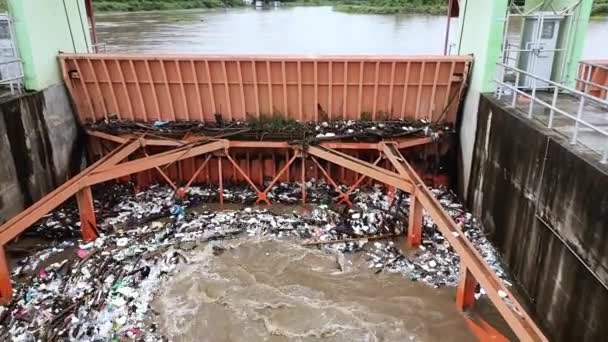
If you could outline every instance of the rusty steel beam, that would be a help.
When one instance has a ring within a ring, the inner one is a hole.
[[[398,188],[411,194],[414,188],[411,182],[400,175],[369,163],[360,160],[351,156],[339,153],[338,151],[317,147],[309,147],[307,151],[309,154],[349,169],[373,179]]]
[[[346,203],[349,207],[352,207],[352,202],[351,202],[348,194],[343,192],[341,188],[339,186],[331,177],[327,171],[322,166],[317,160],[316,158],[312,157],[312,160],[325,177],[330,184],[334,187],[335,191],[339,193],[338,202],[342,202]]]
[[[205,143],[198,143],[175,149],[148,157],[119,164],[110,169],[91,173],[84,181],[87,186],[98,184],[110,180],[115,179],[159,166],[164,165],[203,154],[225,149],[227,148],[227,144],[224,139]]]
[[[295,160],[296,158],[300,157],[300,152],[296,151],[292,157],[286,163],[275,176],[270,183],[264,190],[262,196],[262,198],[258,197],[257,203],[264,201],[268,204],[270,204],[270,203],[267,196],[269,192],[274,185],[279,179],[289,168]],[[257,195],[260,196],[260,194]]]
[[[300,144],[293,144],[286,141],[256,141],[234,140],[229,140],[229,148],[263,148],[288,149],[299,148]],[[383,142],[373,143],[350,142],[328,141],[323,141],[318,144],[318,146],[334,149],[371,150],[380,150]],[[199,139],[209,139],[209,137],[193,135],[194,140],[164,138],[160,137],[156,139],[147,138],[142,141],[145,146],[159,146],[176,147],[183,146]],[[433,142],[433,139],[429,137],[407,137],[403,138],[391,138],[384,141],[398,144],[399,149],[425,145]],[[128,140],[138,136],[132,134],[114,135],[99,131],[88,129],[86,131],[88,135],[102,139],[118,143],[123,143]],[[146,136],[153,136],[150,133]]]
[[[486,291],[490,299],[517,336],[523,340],[542,341],[547,340],[522,307],[498,278],[488,267],[481,256],[425,185],[420,178],[399,152],[397,143],[383,143],[377,145],[398,172],[396,173],[346,154],[321,146],[309,146],[306,152],[317,165],[316,157],[331,162],[388,185],[412,194],[416,208],[412,212],[421,214],[422,208],[426,210],[441,232],[461,258],[464,272],[462,283],[458,291],[458,305],[463,310],[471,306],[475,286],[478,282]],[[146,140],[142,139],[127,141],[109,154],[20,214],[0,228],[0,301],[6,302],[13,293],[3,248],[5,244],[50,211],[72,196],[76,194],[83,226],[83,238],[94,239],[96,235],[92,196],[90,190],[91,185],[96,184],[203,154],[223,150],[224,154],[241,174],[248,176],[229,155],[230,141],[222,140],[192,143],[184,146],[177,146],[172,150],[143,158],[118,164],[136,150],[143,146]],[[302,152],[302,200],[305,204],[306,154]],[[491,336],[495,336],[490,327],[478,322],[473,322],[480,332]],[[218,160],[218,170],[220,181],[220,202],[223,202],[222,190],[222,156]],[[294,155],[288,164],[292,163],[299,155]],[[509,305],[504,301],[505,297],[509,299]],[[288,168],[283,167],[279,175]],[[321,171],[328,176],[321,166]]]
[[[85,186],[81,182],[93,171],[97,168],[103,165],[114,165],[128,156],[140,147],[139,141],[133,141],[124,144],[114,150],[114,151],[98,161],[56,189],[45,196],[40,200],[10,220],[0,227],[0,245],[3,245],[10,241],[49,212],[56,208],[66,200],[73,196]]]
[[[11,299],[13,294],[13,290],[10,275],[10,269],[6,258],[6,254],[4,249],[4,245],[0,244],[0,304],[4,305],[9,303]]]
[[[81,225],[82,239],[85,241],[91,241],[96,239],[98,235],[97,230],[96,220],[92,192],[90,187],[87,187],[76,193],[76,197],[79,213]]]
[[[416,190],[416,198],[420,202],[440,231],[460,257],[467,270],[486,292],[488,296],[515,334],[523,341],[548,341],[540,329],[526,312],[524,308],[496,275],[489,267],[481,255],[467,238],[459,227],[445,210],[420,178],[399,152],[395,145],[385,144],[382,150],[396,168],[403,170],[408,174],[409,179],[414,182]],[[468,304],[471,293],[470,278],[465,276],[464,281],[468,281],[463,286],[462,296],[459,300],[461,308]],[[510,302],[509,304],[505,301],[506,297]]]
[[[68,181],[10,220],[0,227],[0,304],[5,304],[10,301],[13,293],[10,277],[10,272],[5,255],[4,246],[36,222],[43,216],[57,207],[83,189],[82,180],[91,172],[97,168],[104,165],[114,165],[122,160],[132,153],[140,147],[140,142],[136,140],[126,142],[98,161]],[[96,237],[94,211],[92,207],[92,197],[90,197],[90,189],[78,194],[77,199],[81,215],[83,238],[88,239]]]
[[[473,275],[467,267],[465,263],[462,263],[460,271],[461,273],[460,281],[457,290],[456,304],[458,309],[464,312],[471,308],[474,304],[475,300],[475,289],[478,284],[476,280]]]
[[[100,172],[98,171],[106,170],[111,168],[122,161],[127,158],[134,152],[143,147],[143,138],[133,138],[126,140],[121,144],[123,145],[130,141],[132,142],[128,145],[119,153],[107,160],[102,164],[93,169],[88,173]]]
[[[480,316],[473,312],[467,312],[462,314],[465,321],[469,328],[478,339],[479,341],[488,342],[508,342],[509,340],[505,337],[492,326],[480,317]]]
[[[200,173],[206,166],[212,156],[210,153],[201,165],[195,172],[191,177],[190,179],[184,187],[180,188],[181,192],[185,195],[189,188]]]
[[[234,167],[243,177],[246,181],[253,189],[256,193],[258,197],[256,203],[263,202],[264,202],[269,205],[270,203],[266,197],[266,196],[265,192],[262,192],[255,184],[248,175],[249,174],[245,173],[235,160],[231,157],[229,153],[224,154],[226,157]]]
[[[154,166],[154,168],[163,178],[173,189],[175,192],[177,189],[177,187],[171,179],[164,171],[163,169],[162,169],[158,166]],[[145,146],[143,149],[144,155],[148,158],[150,157],[145,148]]]
[[[410,246],[416,248],[421,244],[422,238],[423,212],[423,207],[417,195],[417,191],[413,191],[410,197],[409,215],[408,224],[408,232],[407,241]]]
[[[114,135],[99,131],[87,129],[88,130],[85,130],[88,135],[111,141],[122,144],[123,143],[129,139],[128,137]]]

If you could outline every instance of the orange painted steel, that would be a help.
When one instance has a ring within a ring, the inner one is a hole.
[[[229,140],[230,148],[255,148],[278,149],[290,149],[293,145],[286,141],[247,141]],[[379,143],[345,142],[325,141],[327,142],[320,142],[318,146],[335,149],[356,150],[378,150]],[[207,138],[202,136],[198,137],[191,135],[190,140],[184,139],[177,139],[161,138],[157,139],[145,138],[145,146],[180,146]],[[433,139],[429,137],[419,137],[409,138],[398,138],[386,140],[396,143],[399,149],[403,149],[416,146],[432,143]],[[86,133],[91,136],[118,143],[122,143],[138,136],[133,134],[115,135],[93,130],[86,130]]]
[[[279,171],[288,163],[294,146],[284,141],[236,141],[232,140],[228,142],[234,158],[260,189],[267,188],[268,182],[274,179]],[[404,137],[392,140],[402,149],[408,149],[408,154],[415,158],[421,156],[420,160],[422,164],[417,165],[417,169],[426,174],[428,183],[434,186],[449,186],[449,179],[444,174],[435,174],[438,170],[430,169],[425,166],[426,156],[437,154],[437,149],[447,153],[450,144],[446,142],[439,142],[427,137],[414,137],[408,138]],[[166,169],[166,173],[178,187],[184,186],[189,179],[194,179],[191,183],[203,183],[218,184],[217,168],[207,165],[199,170],[204,162],[203,158],[194,158],[181,161]],[[378,149],[378,143],[368,143],[325,141],[320,146],[338,149],[355,157],[373,162],[379,156]],[[101,143],[110,144],[120,143],[135,136],[129,134],[118,136],[89,130],[89,136],[96,138],[89,141],[90,160],[95,160],[107,153],[107,148],[100,147]],[[191,141],[197,141],[203,137],[195,135],[174,139],[165,139],[147,134],[145,144],[150,150],[157,153],[171,147],[183,146]],[[339,167],[333,167],[327,171],[341,184],[353,184],[357,179],[358,175],[350,170]],[[293,162],[284,172],[279,174],[278,182],[300,182],[301,164]],[[137,184],[143,187],[158,182],[165,182],[164,178],[152,171],[147,171],[136,178]],[[248,182],[231,163],[224,166],[224,173],[231,176],[226,178],[226,182],[244,183]],[[321,172],[313,162],[306,171],[306,176],[318,179]],[[213,156],[212,165],[215,165],[217,156]],[[381,164],[386,164],[386,159]]]
[[[416,192],[401,188],[399,189],[408,192],[414,197],[412,200],[420,201],[424,209],[429,215],[440,231],[460,257],[464,274],[461,278],[461,286],[459,286],[457,302],[460,309],[465,309],[472,300],[475,282],[479,284],[486,292],[489,298],[518,338],[523,341],[548,341],[540,329],[526,312],[524,308],[496,275],[489,269],[482,256],[464,234],[459,225],[455,223],[417,174],[393,144],[384,144],[382,150],[396,169],[405,171],[409,176],[403,176],[415,185]]]
[[[603,99],[608,98],[608,60],[593,60],[589,61],[580,62],[578,73],[577,89]],[[587,81],[588,83],[582,82]]]
[[[93,197],[92,192],[90,187],[87,187],[76,193],[77,206],[78,204],[80,218],[82,235],[83,240],[88,241],[94,240],[98,237],[97,228],[94,207]]]
[[[463,311],[472,305],[474,290],[477,283],[485,289],[490,299],[518,337],[526,341],[546,341],[545,337],[518,302],[492,271],[459,227],[442,207],[411,166],[400,153],[397,144],[393,142],[382,142],[377,144],[378,149],[390,162],[397,173],[338,151],[323,146],[290,146],[295,153],[289,162],[293,162],[301,153],[302,163],[303,204],[306,196],[304,185],[306,180],[305,165],[306,158],[310,158],[319,168],[331,184],[337,187],[335,182],[315,158],[322,159],[406,192],[426,211],[444,236],[461,258],[463,274],[462,283],[458,290],[457,304]],[[207,162],[212,154],[217,154],[220,197],[220,203],[223,203],[223,160],[225,156],[232,164],[238,165],[229,152],[231,142],[227,140],[197,142],[175,147],[171,150],[119,163],[140,148],[145,148],[146,144],[145,136],[138,139],[126,141],[121,146],[7,223],[0,228],[0,302],[7,303],[12,295],[12,286],[3,246],[51,210],[76,194],[83,226],[83,237],[87,239],[96,237],[95,222],[90,186],[109,180],[114,179],[200,155],[207,154]],[[471,327],[478,336],[502,337],[486,323],[482,322]],[[239,166],[237,170],[243,173],[259,194],[260,192],[250,179],[250,175]],[[508,298],[508,305],[503,298]]]
[[[408,233],[407,240],[410,246],[417,247],[421,244],[422,238],[423,213],[423,209],[422,205],[416,195],[416,192],[413,192],[410,200],[408,228]]]
[[[492,326],[488,323],[479,317],[480,316],[473,312],[467,312],[462,314],[465,320],[471,331],[475,334],[479,341],[484,342],[505,342],[510,341],[499,332]]]
[[[7,304],[11,299],[13,294],[13,290],[12,283],[10,277],[10,270],[8,262],[6,258],[6,252],[5,254],[4,244],[0,244],[0,304]]]
[[[455,122],[458,101],[449,101],[460,96],[471,60],[469,56],[264,56],[164,55],[60,54],[63,76],[82,122],[97,121],[113,116],[123,120],[151,121],[156,120],[187,120],[216,121],[215,114],[221,113],[224,120],[246,120],[267,115],[280,114],[288,118],[305,121],[352,119],[394,120],[403,119]]]
[[[140,147],[139,141],[127,141],[121,146],[115,149],[114,151],[62,185],[22,212],[1,226],[0,227],[0,245],[3,245],[15,238],[19,234],[37,221],[41,217],[54,209],[66,200],[75,195],[79,190],[83,188],[82,183],[86,176],[101,165],[115,165]]]
[[[98,184],[109,180],[116,179],[142,171],[148,170],[155,167],[172,163],[176,161],[194,157],[203,154],[228,148],[228,142],[221,140],[204,143],[197,143],[177,148],[173,150],[132,161],[129,161],[113,167],[109,169],[97,172],[95,170],[82,181],[88,186]]]

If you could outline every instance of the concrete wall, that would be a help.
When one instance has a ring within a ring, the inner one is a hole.
[[[2,162],[0,166],[0,223],[9,219],[53,189],[67,180],[80,165],[83,147],[78,138],[79,134],[78,128],[64,85],[51,86],[43,92],[37,92],[6,100],[0,104],[0,158]]]
[[[89,52],[90,46],[90,36],[84,0],[8,0],[9,11],[14,21],[19,52],[23,62],[25,77],[25,87],[30,90],[42,90],[48,87],[62,82],[57,56],[59,52]]]
[[[500,251],[513,274],[522,287],[522,293],[527,299],[530,311],[553,341],[599,341],[608,336],[608,325],[603,323],[604,315],[608,310],[608,292],[603,284],[608,284],[608,176],[608,167],[597,162],[597,157],[592,157],[570,145],[562,136],[533,122],[499,107],[492,98],[484,95],[481,99],[468,203],[475,214],[491,232],[491,239]]]
[[[481,93],[493,91],[495,86],[493,82],[495,75],[496,64],[500,57],[504,23],[508,2],[507,0],[464,0],[460,2],[459,31],[457,40],[458,44],[457,50],[459,55],[466,54],[472,54],[474,58],[473,70],[470,79],[468,94],[464,104],[460,130],[461,162],[462,175],[460,193],[465,194],[468,185],[475,135],[477,116],[477,107]]]

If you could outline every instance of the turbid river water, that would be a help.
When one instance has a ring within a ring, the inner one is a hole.
[[[474,341],[474,337],[455,308],[453,289],[434,289],[421,283],[406,281],[400,274],[375,274],[364,265],[365,261],[355,255],[352,268],[341,271],[334,255],[285,241],[250,240],[224,243],[225,252],[215,256],[210,244],[196,252],[189,265],[185,265],[165,284],[154,305],[163,332],[173,341],[369,341]]]
[[[107,43],[108,52],[172,52],[266,54],[357,54],[441,54],[443,49],[446,18],[442,16],[416,15],[373,15],[349,14],[333,11],[331,7],[298,7],[264,10],[257,10],[250,8],[219,10],[197,10],[102,14],[98,16],[99,41]],[[608,17],[591,21],[583,58],[608,58],[608,45],[605,41],[608,30]],[[453,19],[452,34],[456,33],[456,19]]]
[[[340,272],[333,255],[287,243],[248,241],[215,257],[209,247],[198,252],[191,262],[165,285],[154,306],[163,330],[174,341],[406,341],[464,341],[474,339],[455,307],[455,289],[433,289],[425,285],[408,281],[403,276],[392,274],[375,274],[355,266],[352,271]],[[281,54],[440,54],[443,49],[443,36],[446,22],[445,17],[417,15],[358,15],[335,12],[329,7],[302,7],[271,10],[237,9],[102,14],[98,16],[99,39],[106,43],[108,52]],[[599,58],[608,56],[608,44],[604,43],[608,20],[591,21],[583,58]]]

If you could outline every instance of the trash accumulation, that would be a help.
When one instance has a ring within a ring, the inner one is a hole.
[[[237,238],[269,238],[304,244],[338,255],[355,252],[366,254],[369,268],[376,272],[391,272],[435,287],[456,286],[459,278],[459,258],[427,216],[424,220],[423,241],[419,249],[403,252],[392,239],[375,239],[403,234],[407,226],[409,197],[399,191],[391,203],[380,185],[359,189],[353,195],[353,208],[333,205],[337,193],[322,181],[306,182],[307,201],[317,204],[307,212],[274,213],[265,207],[247,207],[256,200],[255,193],[246,187],[224,188],[224,201],[244,204],[242,209],[215,211],[201,209],[200,204],[217,201],[217,189],[210,187],[192,187],[184,200],[176,199],[173,189],[165,186],[155,186],[136,194],[128,185],[113,185],[96,189],[95,206],[100,237],[91,243],[74,239],[55,243],[18,261],[11,271],[14,284],[14,299],[8,306],[0,308],[0,340],[29,341],[45,340],[96,341],[132,339],[146,341],[163,340],[149,306],[164,278],[170,277],[178,263],[189,263],[189,253],[206,241]],[[454,194],[445,189],[433,189],[434,194],[501,279],[509,283],[495,250],[486,238],[482,228],[463,207]],[[68,203],[33,226],[29,233],[48,238],[78,237],[79,219],[74,204]],[[301,200],[301,184],[276,184],[268,196],[273,203],[296,204]],[[214,252],[223,253],[219,246]]]
[[[163,136],[174,137],[180,137],[189,134],[197,134],[215,138],[227,138],[251,140],[305,140],[310,142],[328,140],[342,139],[358,141],[378,141],[382,139],[412,136],[432,137],[437,140],[441,134],[455,132],[451,125],[443,123],[430,123],[424,120],[414,121],[374,121],[358,120],[311,122],[307,123],[279,118],[264,118],[247,121],[224,121],[218,116],[216,122],[186,121],[178,121],[174,122],[158,121],[150,123],[110,119],[88,124],[86,128],[111,134],[119,134],[146,133]]]

